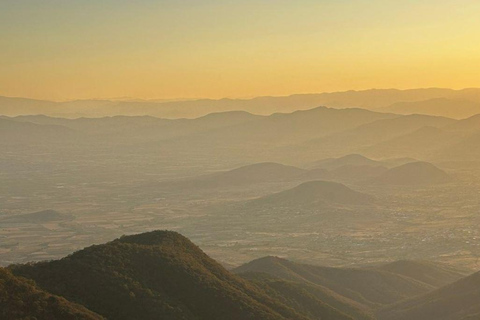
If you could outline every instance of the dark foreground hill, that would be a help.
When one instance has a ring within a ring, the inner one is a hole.
[[[300,184],[299,186],[277,193],[260,198],[252,201],[252,204],[257,205],[265,205],[277,207],[282,206],[311,206],[334,205],[365,205],[370,203],[374,200],[372,196],[359,192],[353,190],[342,184],[329,181],[311,181]]]
[[[54,319],[71,320],[99,320],[104,318],[79,305],[68,301],[66,299],[56,296],[50,294],[37,288],[33,282],[13,275],[6,269],[0,268],[0,319],[10,320],[23,319],[50,320]]]
[[[391,169],[381,175],[377,178],[373,180],[375,183],[387,185],[402,185],[407,186],[440,184],[450,182],[452,179],[447,173],[428,162],[414,162],[412,163],[408,163]]]
[[[424,295],[407,300],[381,310],[378,315],[379,320],[428,320],[432,319],[439,320],[476,320],[480,319],[480,272],[462,279],[454,283]]]
[[[312,319],[302,310],[296,311],[284,300],[273,297],[257,286],[229,272],[205,254],[185,237],[173,232],[156,231],[144,234],[123,237],[106,244],[89,247],[63,259],[56,261],[12,266],[13,273],[35,280],[39,286],[48,291],[79,303],[109,319],[121,320],[126,319],[203,319],[207,320],[224,319],[296,319]],[[339,311],[326,305],[321,319],[352,319]]]

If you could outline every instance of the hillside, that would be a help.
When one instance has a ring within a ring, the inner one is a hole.
[[[455,160],[460,161],[477,161],[480,156],[480,150],[478,147],[478,142],[480,138],[480,132],[467,137],[455,144],[445,148],[439,151],[437,155],[443,159]]]
[[[400,260],[375,268],[378,270],[386,271],[408,277],[433,286],[437,288],[450,284],[466,276],[464,272],[453,267],[439,263],[426,261],[418,261]]]
[[[381,166],[361,165],[357,166],[351,165],[346,165],[330,171],[331,179],[335,181],[346,182],[355,182],[362,181],[379,176],[388,170],[385,166]]]
[[[90,247],[57,261],[15,266],[11,269],[14,273],[34,280],[44,289],[77,302],[106,317],[112,319],[209,319],[308,319],[289,307],[271,297],[255,286],[227,272],[222,266],[211,259],[186,238],[174,232],[156,231],[143,234],[123,237],[109,243]]]
[[[0,118],[0,143],[5,144],[14,145],[20,143],[34,144],[41,143],[49,143],[49,144],[57,142],[65,141],[65,139],[75,139],[81,136],[80,134],[66,127],[58,125],[42,125],[26,122],[20,122],[7,118]]]
[[[323,319],[321,315],[329,315],[333,313],[332,309],[341,310],[346,316],[337,319],[343,319],[345,318],[359,320],[368,320],[373,319],[373,312],[366,307],[354,301],[341,296],[328,289],[318,285],[285,280],[263,273],[248,272],[240,274],[241,277],[250,281],[261,288],[271,296],[294,308],[296,310],[300,310],[314,319]]]
[[[424,115],[395,115],[394,117],[372,121],[368,123],[362,124],[350,129],[346,129],[341,132],[334,133],[318,138],[312,137],[310,140],[292,148],[290,151],[300,153],[310,153],[314,152],[318,154],[317,156],[326,157],[337,157],[341,155],[356,153],[363,153],[365,148],[411,133],[426,126],[441,128],[453,124],[457,121],[447,118]]]
[[[368,155],[378,157],[405,157],[405,156],[421,158],[425,158],[429,156],[437,150],[450,145],[461,139],[462,135],[455,132],[450,131],[434,127],[426,126],[407,134],[384,141],[366,148],[361,151]]]
[[[266,162],[264,163],[260,163],[248,165],[224,172],[216,173],[194,179],[190,182],[195,182],[202,186],[230,186],[250,184],[263,183],[296,179],[307,171],[296,167],[283,165],[278,163]]]
[[[10,320],[17,319],[26,319],[49,320],[53,319],[72,320],[89,320],[102,319],[104,318],[90,311],[79,305],[68,301],[63,298],[56,296],[50,294],[37,288],[33,282],[19,277],[16,277],[4,268],[0,268],[0,319]]]
[[[453,131],[473,132],[477,132],[480,131],[480,114],[476,114],[468,118],[458,121],[457,122],[453,124],[448,126],[447,129]]]
[[[252,204],[258,205],[279,206],[306,206],[329,205],[365,205],[373,202],[373,197],[369,195],[358,192],[351,189],[342,184],[328,181],[308,181],[310,182],[305,182],[294,188],[260,198],[252,201]]]
[[[381,166],[383,162],[373,160],[359,154],[352,154],[341,157],[325,159],[317,161],[309,165],[310,167],[331,170],[337,169],[346,166]]]
[[[16,215],[5,218],[0,218],[0,221],[4,222],[15,223],[43,223],[55,221],[60,221],[69,220],[73,217],[67,214],[63,214],[53,210],[45,210],[43,211],[31,213]]]
[[[274,257],[265,257],[248,263],[235,269],[235,273],[254,272],[262,272],[285,280],[318,285],[331,290],[339,295],[369,307],[374,308],[400,301],[406,298],[431,291],[433,287],[415,280],[392,273],[369,269],[333,268],[301,264]]]
[[[318,107],[313,109],[297,111],[289,113],[276,113],[258,120],[248,122],[234,126],[209,131],[202,135],[188,138],[202,144],[213,141],[222,145],[230,146],[232,144],[261,144],[266,146],[277,145],[284,145],[337,133],[376,121],[387,119],[399,116],[389,114],[374,112],[357,108],[347,109],[337,109],[322,107]]]
[[[235,169],[203,175],[197,177],[180,179],[152,184],[152,188],[157,191],[186,193],[184,192],[194,192],[213,191],[221,189],[238,188],[244,189],[250,187],[267,183],[287,181],[294,181],[303,179],[309,171],[303,169],[271,162],[264,162],[243,166]]]
[[[406,186],[425,185],[440,184],[450,182],[452,179],[447,173],[430,163],[424,162],[413,162],[393,168],[384,173],[372,181],[375,183],[389,185],[401,185]]]
[[[480,312],[480,273],[477,273],[447,286],[441,288],[427,294],[404,301],[381,310],[378,314],[379,320],[422,320],[426,319],[445,320],[457,320],[478,319]]]
[[[299,307],[295,307],[296,310],[301,309],[315,309],[319,307],[324,308],[325,304],[343,312],[356,320],[369,319],[373,319],[373,312],[371,308],[339,294],[326,287],[313,283],[306,282],[300,279],[296,280],[289,280],[274,276],[268,273],[260,272],[239,272],[241,277],[253,282],[267,291],[273,291],[276,296],[287,298],[293,296],[299,296],[307,298],[303,299],[294,298],[295,303],[302,305]],[[312,300],[316,302],[304,304]]]

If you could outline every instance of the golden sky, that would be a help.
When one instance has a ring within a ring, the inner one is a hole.
[[[374,88],[448,87],[453,88],[480,87],[480,1],[476,0],[298,0],[294,1],[278,0],[136,0],[1,0],[0,8],[0,95],[56,100],[125,97],[149,99],[245,97]]]

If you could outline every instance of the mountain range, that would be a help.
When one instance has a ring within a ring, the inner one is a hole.
[[[384,111],[403,114],[420,113],[458,118],[465,117],[480,113],[480,89],[470,89],[456,90],[436,88],[404,90],[388,89],[382,90],[378,89],[314,94],[302,94],[280,97],[258,97],[250,99],[225,99],[215,100],[209,99],[164,101],[160,100],[108,99],[67,101],[63,102],[46,101],[22,98],[0,97],[0,114],[9,115],[31,115],[42,114],[65,117],[97,117],[117,115],[148,115],[166,118],[193,118],[216,112],[221,112],[239,110],[265,115],[277,112],[291,112],[295,110],[310,109],[321,105],[336,108],[344,108],[359,107],[373,110],[378,109]]]

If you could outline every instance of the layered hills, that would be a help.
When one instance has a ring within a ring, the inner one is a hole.
[[[309,265],[297,263],[276,257],[266,257],[250,262],[233,270],[238,273],[251,272],[257,272],[266,273],[281,279],[297,282],[317,285],[330,290],[341,296],[374,309],[389,304],[433,290],[435,287],[398,274],[372,269],[350,268],[333,268]]]
[[[133,99],[91,100],[82,100],[58,102],[20,98],[0,97],[0,113],[7,115],[25,115],[46,114],[55,116],[76,117],[96,117],[116,115],[150,115],[168,118],[189,118],[198,117],[209,113],[239,110],[269,114],[276,112],[291,112],[295,110],[312,108],[321,105],[338,108],[355,107],[402,113],[424,113],[428,114],[461,117],[473,112],[479,112],[476,104],[480,102],[478,96],[478,89],[451,90],[452,89],[431,88],[427,89],[398,90],[394,89],[379,89],[312,94],[300,94],[282,97],[258,97],[250,99],[226,99],[214,100],[210,99],[192,100],[138,100]]]
[[[480,318],[480,273],[477,273],[457,281],[434,291],[421,296],[406,300],[380,310],[377,317],[381,320],[422,320],[426,319],[445,320],[472,320]]]

